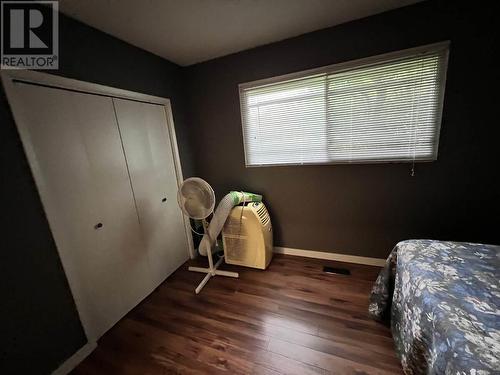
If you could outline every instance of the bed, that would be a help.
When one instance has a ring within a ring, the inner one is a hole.
[[[475,375],[500,374],[500,246],[427,240],[410,240],[398,243],[389,256],[375,283],[370,298],[369,313],[375,319],[382,321],[390,320],[397,353],[406,374],[460,374]]]

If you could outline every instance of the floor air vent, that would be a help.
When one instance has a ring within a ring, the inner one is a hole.
[[[331,274],[350,275],[351,275],[351,273],[349,269],[344,268],[332,267],[328,266],[324,266],[323,268],[323,272]]]

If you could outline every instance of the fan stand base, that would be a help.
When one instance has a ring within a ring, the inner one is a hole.
[[[206,285],[210,278],[217,275],[222,276],[237,278],[239,277],[239,274],[236,272],[225,271],[217,269],[222,262],[225,257],[221,257],[214,265],[212,261],[212,255],[210,252],[208,255],[209,264],[209,268],[197,267],[188,267],[188,271],[198,272],[207,274],[195,290],[195,294],[199,294],[203,287]]]

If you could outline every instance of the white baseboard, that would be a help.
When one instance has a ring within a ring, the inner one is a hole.
[[[97,346],[97,342],[89,342],[86,344],[76,352],[63,363],[55,370],[52,373],[52,375],[67,375],[93,351]]]
[[[283,247],[274,247],[274,253],[305,257],[312,258],[330,260],[344,262],[382,267],[386,264],[386,259],[357,256],[343,254],[309,250],[291,248]]]

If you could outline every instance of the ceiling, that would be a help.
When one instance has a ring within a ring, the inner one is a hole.
[[[60,10],[67,15],[136,46],[183,66],[189,65],[306,33],[418,2],[420,0],[60,0]]]

